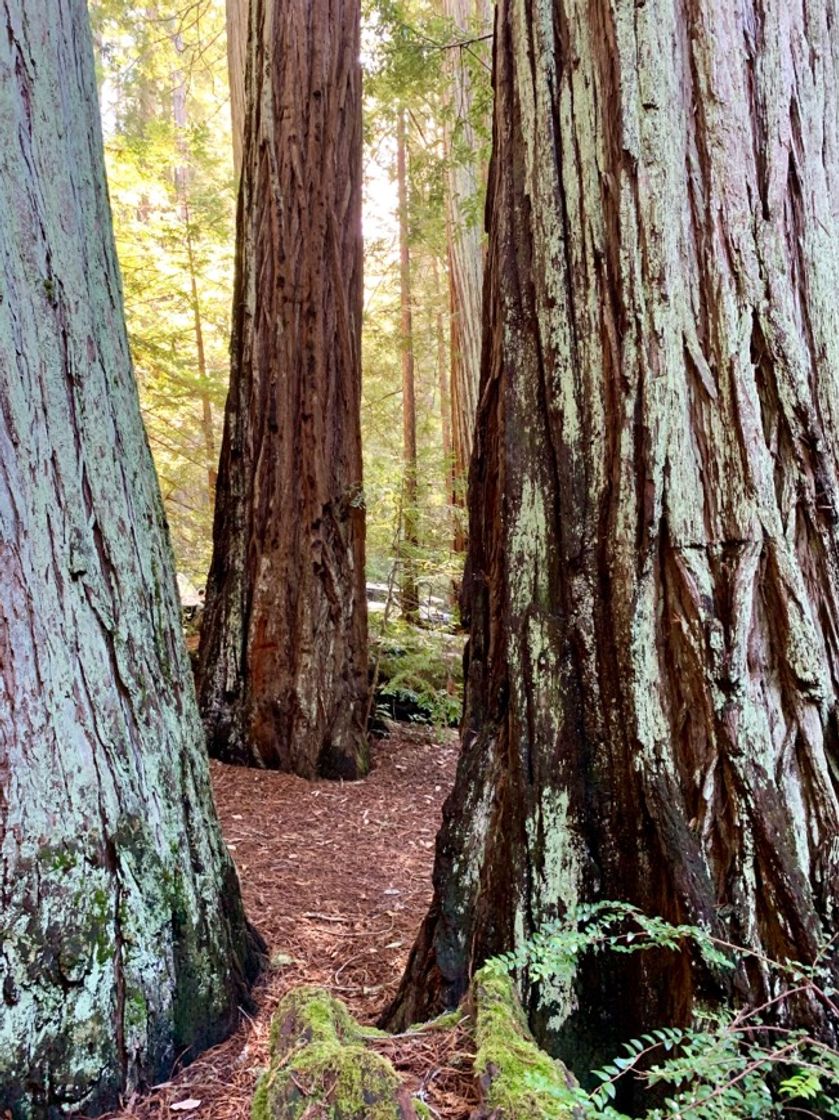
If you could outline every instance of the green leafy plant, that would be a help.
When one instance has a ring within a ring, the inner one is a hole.
[[[690,1028],[663,1027],[626,1043],[618,1056],[591,1075],[593,1090],[534,1075],[534,1085],[557,1103],[557,1115],[572,1115],[582,1120],[629,1120],[615,1105],[621,1085],[630,1078],[656,1102],[640,1113],[644,1120],[749,1120],[776,1117],[839,1117],[839,1051],[802,1030],[784,1027],[779,1013],[796,998],[819,1003],[839,1026],[839,1013],[832,986],[835,969],[832,943],[827,945],[813,964],[758,958],[775,994],[757,1008],[717,1008],[698,1012]],[[505,972],[526,969],[531,980],[570,979],[582,954],[593,952],[634,953],[655,948],[681,952],[697,952],[710,969],[730,969],[758,954],[715,937],[697,926],[672,924],[624,903],[604,902],[575,909],[566,919],[540,931],[516,951],[495,958],[490,965]]]
[[[389,718],[393,710],[387,699],[403,702],[413,713],[413,721],[430,723],[438,727],[456,725],[459,720],[462,700],[462,636],[440,628],[420,628],[412,626],[398,618],[389,620],[379,634],[371,638],[371,656],[378,659],[378,686],[379,714]]]

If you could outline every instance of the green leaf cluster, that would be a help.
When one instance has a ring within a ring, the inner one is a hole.
[[[634,1091],[652,1102],[639,1114],[646,1120],[752,1120],[794,1116],[839,1117],[839,1051],[805,1032],[785,1025],[785,1009],[801,998],[822,1005],[828,1019],[839,1025],[839,1010],[833,1001],[834,947],[831,942],[812,965],[759,958],[774,995],[760,1008],[718,1007],[698,1010],[689,1028],[663,1027],[628,1042],[611,1062],[590,1074],[593,1090],[535,1076],[535,1086],[580,1120],[630,1120],[617,1104],[623,1088],[633,1081]],[[698,926],[673,924],[624,903],[608,901],[576,908],[563,920],[545,928],[515,951],[494,958],[488,967],[506,973],[526,969],[531,980],[570,979],[581,956],[587,953],[634,953],[651,949],[698,953],[710,968],[733,969],[755,953],[729,945]]]

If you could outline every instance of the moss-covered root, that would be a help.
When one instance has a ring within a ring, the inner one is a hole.
[[[474,1005],[477,1052],[474,1066],[482,1103],[478,1116],[495,1120],[572,1120],[573,1110],[561,1106],[551,1088],[569,1087],[575,1084],[572,1076],[560,1062],[554,1060],[537,1046],[529,1030],[514,984],[509,976],[490,966],[479,971],[473,979],[472,997]]]
[[[252,1120],[391,1120],[419,1120],[412,1101],[389,1061],[379,1055],[364,1049],[362,1028],[353,1020],[345,1006],[322,989],[304,987],[293,990],[281,1002],[272,1023],[270,1067],[258,1083],[252,1106]]]

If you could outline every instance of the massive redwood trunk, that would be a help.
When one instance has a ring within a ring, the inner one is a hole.
[[[213,556],[200,649],[199,694],[211,752],[221,758],[290,770],[305,776],[357,777],[367,771],[368,759],[364,725],[367,699],[366,600],[364,578],[364,512],[360,427],[360,335],[362,291],[360,21],[358,0],[255,0],[251,5],[245,148],[239,215],[231,378],[217,492]]]
[[[139,1085],[167,1078],[175,1060],[219,1039],[235,1018],[254,965],[234,870],[221,838],[212,802],[205,748],[182,636],[170,546],[132,375],[106,189],[90,33],[84,0],[66,0],[59,6],[7,0],[0,46],[0,81],[5,138],[0,158],[0,870],[0,1112],[20,1117],[99,1112]]]
[[[624,0],[500,0],[495,51],[495,148],[490,181],[490,245],[482,388],[471,482],[468,594],[471,618],[463,756],[438,846],[434,900],[392,1018],[404,1022],[461,996],[478,961],[525,938],[580,899],[625,899],[673,919],[697,922],[774,957],[808,960],[835,926],[839,845],[837,685],[839,681],[839,342],[835,245],[839,244],[838,14],[832,2],[804,5],[783,0]],[[571,1056],[609,1035],[688,1018],[708,979],[671,956],[606,960],[601,956],[568,986],[523,983],[532,1021],[543,1040]],[[765,995],[763,970],[752,963],[740,979],[753,999]],[[817,1008],[797,1009],[821,1028]]]

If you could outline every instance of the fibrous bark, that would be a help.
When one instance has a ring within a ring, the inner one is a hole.
[[[364,723],[367,697],[366,601],[364,579],[364,512],[360,428],[360,332],[362,295],[360,21],[358,0],[264,0],[251,4],[245,150],[239,209],[231,375],[217,492],[213,556],[200,649],[199,693],[211,753],[226,759],[292,770],[304,776],[360,776],[368,766]]]
[[[839,338],[835,300],[839,197],[839,120],[836,113],[839,24],[834,4],[709,0],[500,0],[495,51],[495,148],[490,179],[490,235],[482,383],[470,502],[469,600],[471,629],[462,761],[438,846],[433,908],[419,938],[393,1019],[421,1019],[432,1006],[459,998],[477,962],[516,943],[581,899],[622,898],[672,919],[696,922],[775,959],[810,960],[835,924],[839,846],[837,685],[839,681]],[[674,957],[640,957],[584,968],[567,987],[523,983],[532,1025],[560,1054],[659,1022],[686,1022],[710,980]],[[738,977],[743,998],[767,996],[765,972],[753,959]],[[797,1008],[802,1020],[824,1029],[818,1008]]]
[[[415,376],[408,187],[408,144],[406,110],[399,110],[397,121],[397,174],[399,209],[400,279],[400,334],[402,381],[403,466],[402,509],[402,551],[399,594],[400,606],[403,616],[410,621],[418,620],[419,602],[415,557],[418,546],[418,480]]]
[[[464,506],[476,415],[481,362],[481,341],[484,253],[482,225],[476,220],[477,203],[484,191],[486,168],[475,118],[477,111],[471,77],[463,52],[467,49],[480,59],[488,52],[483,44],[473,42],[462,48],[449,50],[445,56],[450,85],[450,116],[446,121],[444,141],[447,161],[446,186],[446,215],[449,267],[451,319],[451,403],[454,462],[454,497],[456,505]],[[466,41],[475,38],[476,28],[491,28],[490,8],[486,0],[443,0],[444,14],[451,20],[454,32]],[[455,535],[457,550],[465,548],[465,534],[459,530]]]
[[[140,1084],[166,1078],[176,1059],[219,1039],[234,1019],[255,966],[234,873],[214,813],[203,737],[182,636],[170,546],[130,362],[106,189],[90,32],[84,0],[67,0],[58,7],[7,0],[0,49],[0,107],[6,140],[0,155],[0,900],[0,1109],[22,1117],[100,1111]]]
[[[229,91],[230,98],[233,152],[236,181],[240,178],[242,169],[246,98],[245,90],[246,65],[248,50],[249,13],[251,0],[226,0],[226,23]]]

